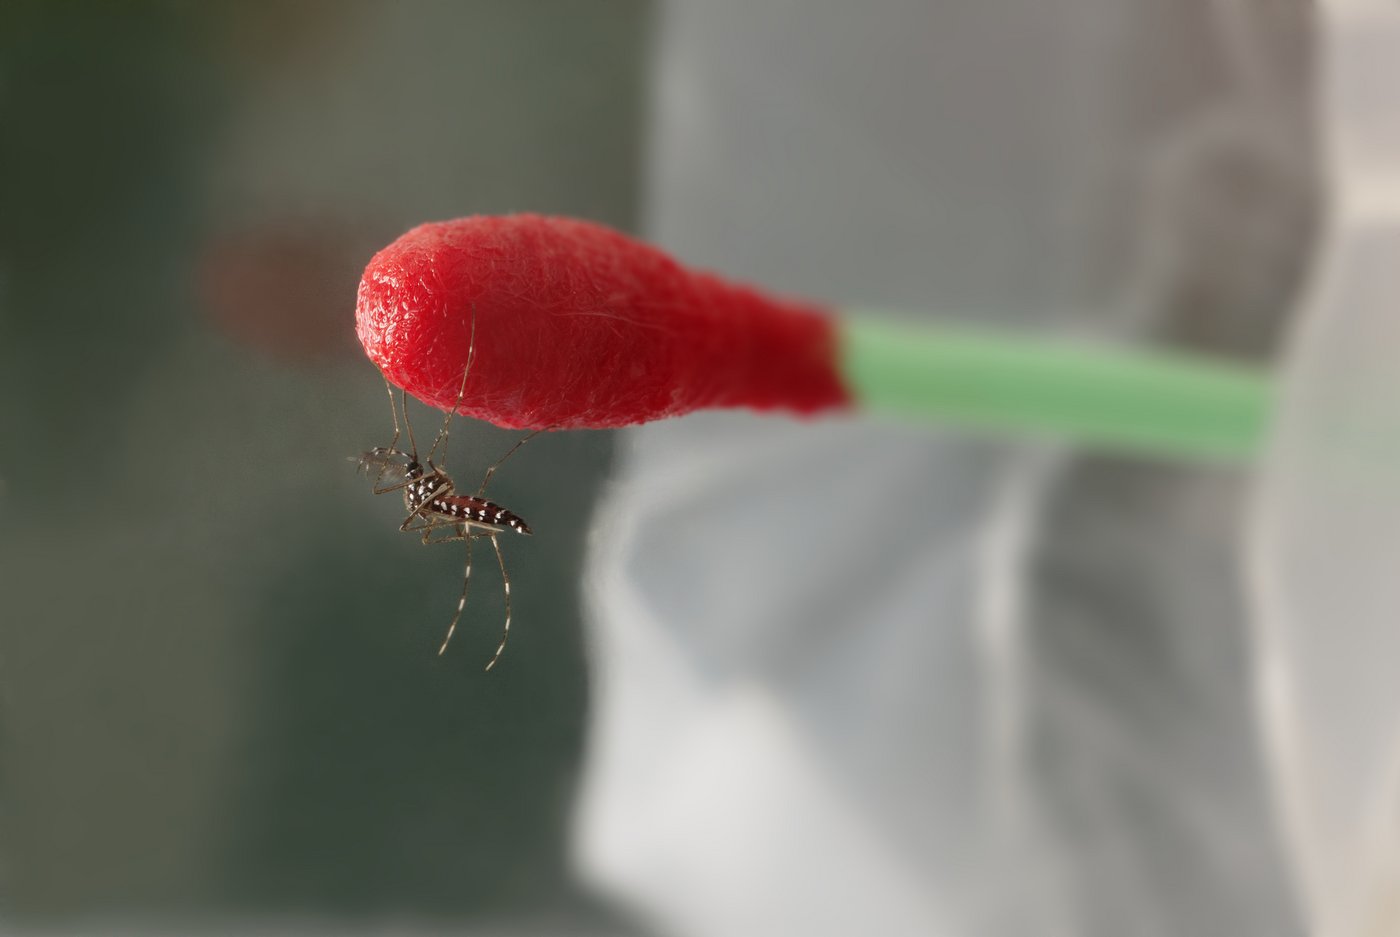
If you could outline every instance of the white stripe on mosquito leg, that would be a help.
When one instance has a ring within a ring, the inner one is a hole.
[[[499,660],[503,652],[507,642],[511,621],[510,615],[507,613],[504,626],[504,635],[492,658],[484,670],[489,672],[496,664]]]
[[[510,584],[499,542],[495,535],[489,536],[501,570],[504,590],[505,620],[501,640],[493,656],[486,666],[485,670],[490,671],[500,658],[508,640],[511,621]]]
[[[471,541],[467,539],[467,556],[464,568],[462,589],[457,608],[437,655],[441,656],[444,653],[453,636],[456,627],[461,618],[468,594],[469,579],[471,570]]]

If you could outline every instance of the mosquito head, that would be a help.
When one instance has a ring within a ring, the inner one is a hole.
[[[405,468],[405,477],[415,479],[421,477],[424,473],[422,465],[414,459],[410,459]]]

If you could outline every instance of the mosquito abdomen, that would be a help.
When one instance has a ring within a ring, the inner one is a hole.
[[[508,529],[527,535],[531,534],[531,530],[521,517],[489,500],[459,495],[448,495],[434,500],[431,508],[435,514],[475,524],[489,526],[504,530]]]

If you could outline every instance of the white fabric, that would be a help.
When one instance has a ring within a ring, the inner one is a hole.
[[[874,423],[713,413],[641,428],[625,436],[613,485],[600,507],[589,563],[594,700],[575,840],[579,870],[667,933],[687,937],[878,934],[965,937],[1278,936],[1293,922],[1252,748],[1233,524],[1234,486],[1209,476],[1086,466],[1071,453]],[[1274,308],[1258,285],[1282,221],[1253,242],[1229,225],[1238,212],[1201,177],[1239,153],[1280,173],[1278,134],[1251,89],[1260,75],[1247,3],[1133,5],[1110,0],[941,4],[678,0],[660,5],[647,235],[688,262],[782,290],[878,307],[919,309],[1035,330],[1149,333],[1202,265],[1227,306]]]
[[[1318,937],[1389,937],[1400,932],[1400,594],[1400,397],[1396,376],[1400,371],[1400,106],[1400,4],[1343,1],[1324,5],[1323,106],[1332,212],[1311,287],[1291,349],[1279,415],[1256,514],[1255,577],[1262,704],[1272,738],[1278,788],[1288,818],[1293,850]]]

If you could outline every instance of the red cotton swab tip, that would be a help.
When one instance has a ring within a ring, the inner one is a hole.
[[[458,397],[475,323],[475,351],[459,411],[506,428],[551,429],[621,427],[711,407],[779,408],[803,414],[850,405],[851,398],[838,375],[836,331],[828,312],[817,305],[776,298],[685,268],[659,250],[597,224],[559,217],[514,215],[473,217],[418,226],[378,253],[368,264],[357,292],[357,334],[369,357],[393,383],[430,405],[449,410]]]

